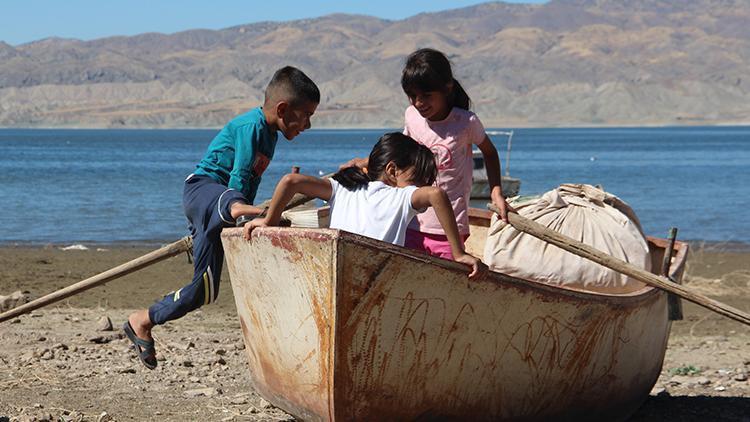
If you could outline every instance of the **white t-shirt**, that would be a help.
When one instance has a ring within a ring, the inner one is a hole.
[[[333,179],[329,179],[332,187],[332,195],[329,201],[330,207],[330,228],[342,230],[403,246],[407,227],[414,216],[425,210],[415,210],[411,204],[412,193],[418,189],[415,185],[402,188],[392,187],[378,181],[371,182],[365,187],[350,191]]]

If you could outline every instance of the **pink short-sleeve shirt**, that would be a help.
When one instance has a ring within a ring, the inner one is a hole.
[[[456,218],[459,231],[462,235],[469,235],[468,206],[472,183],[473,162],[472,155],[472,144],[480,144],[486,136],[482,123],[473,112],[454,107],[446,118],[440,121],[430,121],[422,117],[414,106],[409,106],[405,113],[405,126],[404,133],[429,148],[435,155],[438,166],[438,175],[435,185],[445,190],[451,202]],[[438,234],[445,234],[433,209],[429,208],[426,212],[418,215],[409,227],[425,233]]]

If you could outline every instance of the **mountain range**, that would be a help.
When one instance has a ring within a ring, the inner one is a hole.
[[[305,71],[321,87],[322,101],[312,123],[317,127],[401,127],[407,100],[400,87],[400,73],[406,56],[419,47],[432,47],[445,52],[452,61],[454,73],[473,99],[473,108],[487,127],[719,124],[750,124],[750,0],[553,0],[543,4],[485,3],[470,7],[416,15],[402,20],[386,20],[368,16],[335,14],[313,19],[256,23],[217,30],[196,29],[172,34],[149,33],[88,40],[50,38],[14,46],[0,41],[0,127],[104,127],[108,128],[165,127],[219,127],[233,116],[261,103],[264,88],[274,70],[289,63]]]

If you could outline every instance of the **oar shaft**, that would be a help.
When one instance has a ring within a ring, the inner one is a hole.
[[[508,213],[509,222],[516,229],[559,247],[569,252],[590,260],[613,270],[631,277],[647,284],[675,294],[687,300],[742,323],[750,325],[750,314],[692,291],[684,286],[677,284],[611,256],[583,243],[548,228],[534,221],[521,216],[516,213]],[[497,212],[496,208],[490,204],[490,209]]]
[[[25,304],[0,314],[0,322],[2,322],[37,309],[121,277],[163,260],[174,256],[189,250],[192,244],[190,237],[185,237],[177,241],[147,254],[94,276],[73,284]]]

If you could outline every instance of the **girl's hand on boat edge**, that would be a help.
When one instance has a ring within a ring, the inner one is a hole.
[[[468,275],[469,279],[475,279],[479,277],[485,273],[489,270],[486,264],[485,264],[479,259],[469,254],[464,253],[463,255],[455,256],[454,259],[456,261],[467,265],[471,267],[471,271]]]
[[[251,234],[254,229],[258,227],[268,227],[268,225],[265,218],[256,218],[246,223],[243,227],[243,238],[249,241],[251,237]]]
[[[499,211],[499,216],[505,223],[509,224],[508,213],[516,211],[512,206],[508,204],[506,198],[501,194],[495,190],[491,194],[491,200],[493,204]]]

